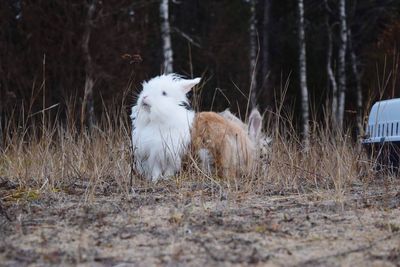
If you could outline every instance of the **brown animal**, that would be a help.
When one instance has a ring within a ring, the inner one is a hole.
[[[216,113],[212,112],[202,112],[196,114],[192,128],[192,146],[194,153],[199,156],[203,170],[208,171],[214,170],[219,177],[230,178],[237,177],[241,175],[251,175],[255,167],[256,155],[255,143],[251,140],[249,135],[245,129],[239,124],[227,119]],[[249,123],[255,128],[251,131],[256,137],[261,130],[261,120],[256,123]]]
[[[260,113],[256,107],[251,112],[248,120],[248,124],[244,123],[243,121],[233,114],[227,109],[219,113],[222,117],[235,123],[247,132],[251,140],[256,148],[255,154],[258,159],[258,164],[260,168],[260,171],[267,172],[267,162],[268,162],[272,152],[272,138],[268,136],[260,130],[262,126],[262,117]]]

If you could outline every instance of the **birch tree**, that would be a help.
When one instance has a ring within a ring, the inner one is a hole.
[[[346,86],[346,61],[347,39],[347,34],[346,11],[346,0],[339,0],[339,8],[340,30],[340,42],[338,54],[338,89],[339,93],[338,106],[338,113],[337,117],[339,130],[343,129],[344,112],[345,108]]]
[[[256,4],[256,0],[250,0],[250,11],[249,32],[250,36],[249,37],[250,42],[249,47],[250,74],[250,105],[253,109],[257,104],[257,46],[257,35]]]
[[[81,127],[85,126],[84,125],[84,121],[85,121],[90,130],[93,126],[95,119],[94,109],[93,88],[95,83],[94,78],[94,71],[92,59],[89,48],[90,37],[93,24],[93,19],[96,8],[97,0],[92,0],[88,7],[87,15],[85,23],[85,28],[83,36],[82,45],[83,52],[85,61],[85,73],[86,73],[84,89],[84,98],[82,102],[81,117]]]
[[[350,56],[352,73],[355,79],[356,89],[356,97],[357,119],[357,124],[358,134],[361,135],[363,134],[363,128],[362,117],[363,117],[362,110],[363,112],[362,105],[363,99],[361,81],[361,74],[358,65],[358,61],[357,56],[354,50],[352,39],[353,39],[350,27],[348,30],[348,43]]]
[[[160,4],[160,8],[159,13],[160,11],[161,29],[161,34],[163,54],[163,72],[167,74],[173,72],[173,53],[171,41],[171,29],[169,19],[169,1],[167,0],[161,0]]]
[[[304,19],[304,7],[303,0],[298,0],[298,33],[299,55],[299,75],[301,95],[302,120],[302,130],[304,146],[307,151],[309,144],[309,104],[307,83],[306,62],[306,49]]]
[[[332,67],[332,53],[333,45],[332,34],[332,30],[331,26],[329,22],[329,17],[331,13],[331,9],[329,8],[328,1],[324,0],[325,12],[325,25],[327,33],[327,37],[326,60],[326,68],[328,79],[328,88],[331,89],[332,104],[331,105],[331,118],[334,125],[337,126],[337,101],[338,103],[337,86],[336,80]]]

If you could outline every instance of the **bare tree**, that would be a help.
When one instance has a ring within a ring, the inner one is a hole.
[[[337,105],[338,101],[337,88],[337,84],[335,76],[332,67],[332,51],[333,47],[332,30],[331,26],[329,22],[329,16],[331,13],[331,9],[329,8],[328,1],[324,0],[325,11],[325,22],[327,33],[327,37],[326,60],[326,68],[328,79],[328,88],[330,88],[332,93],[331,94],[332,99],[331,112],[332,116],[331,117],[332,120],[334,125],[337,126]]]
[[[161,0],[160,7],[161,30],[161,34],[163,49],[163,69],[164,73],[172,73],[173,71],[173,53],[171,41],[171,29],[169,19],[169,1],[167,0]]]
[[[344,112],[345,108],[346,86],[346,61],[347,39],[346,6],[346,0],[339,0],[339,8],[340,30],[340,42],[338,54],[338,88],[339,94],[338,109],[338,113],[337,117],[339,130],[343,129]]]
[[[2,84],[0,84],[0,119],[0,152],[3,147],[3,105],[5,105],[5,95],[4,93],[7,89],[4,90]],[[0,74],[2,74],[2,69],[0,65]]]
[[[92,27],[93,27],[93,19],[95,12],[96,8],[97,0],[92,0],[88,7],[87,15],[85,24],[85,28],[83,36],[82,47],[85,60],[85,72],[86,74],[84,90],[84,98],[82,102],[81,117],[81,127],[85,126],[83,125],[85,120],[87,125],[91,130],[95,121],[94,107],[93,88],[95,83],[94,78],[94,69],[91,55],[90,54],[89,45]]]
[[[350,27],[348,30],[348,43],[351,62],[352,71],[355,79],[356,87],[356,96],[357,118],[357,123],[358,135],[363,135],[363,124],[362,120],[363,116],[362,111],[363,113],[362,105],[363,99],[361,81],[361,73],[358,66],[358,61],[357,56],[354,50],[352,39],[353,39]]]
[[[273,99],[272,92],[270,92],[270,88],[268,80],[270,71],[269,58],[269,27],[271,0],[264,0],[263,19],[263,23],[262,28],[263,26],[262,37],[263,42],[262,51],[262,79],[263,85],[262,83],[263,92],[265,96],[265,101],[267,105],[267,106],[271,105]]]
[[[256,0],[250,0],[250,12],[249,31],[250,37],[249,35],[250,43],[249,51],[250,71],[250,105],[252,109],[257,105],[257,52],[258,48],[257,35],[257,30],[256,7]]]
[[[0,151],[3,147],[3,121],[2,110],[2,106],[1,106],[2,104],[0,100]]]
[[[299,75],[301,94],[302,119],[303,130],[302,128],[303,140],[305,149],[307,150],[309,146],[309,104],[307,82],[306,57],[306,46],[305,37],[304,14],[304,7],[303,0],[298,0],[298,33],[299,55]]]

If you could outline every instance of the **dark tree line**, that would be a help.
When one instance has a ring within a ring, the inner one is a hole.
[[[290,80],[284,104],[294,110],[295,118],[304,129],[308,115],[303,114],[306,108],[316,113],[318,119],[330,112],[334,124],[341,128],[344,123],[362,124],[362,117],[369,102],[382,97],[397,97],[400,92],[398,81],[398,42],[400,38],[400,2],[395,0],[303,0],[294,1],[254,0],[186,0],[182,1],[160,0],[111,0],[107,1],[93,0],[47,1],[5,0],[0,2],[0,118],[2,122],[13,112],[36,112],[53,105],[63,119],[66,115],[66,106],[72,102],[82,124],[90,125],[101,115],[104,104],[108,105],[121,97],[130,89],[127,106],[133,102],[135,91],[139,90],[142,81],[160,73],[173,71],[188,76],[203,76],[205,82],[201,94],[201,109],[221,110],[228,107],[243,114],[248,106],[258,106],[263,110],[274,110],[277,101],[283,93],[284,84]],[[299,12],[300,3],[303,9]]]

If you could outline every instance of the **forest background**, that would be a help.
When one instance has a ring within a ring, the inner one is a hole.
[[[376,168],[377,155],[385,155],[381,150],[364,153],[357,144],[370,106],[376,100],[400,96],[399,72],[400,0],[85,0],[0,0],[0,262],[6,266],[24,266],[34,263],[41,266],[131,266],[229,266],[233,265],[320,266],[398,266],[400,261],[400,181],[397,168]],[[261,154],[255,175],[227,179],[205,174],[199,167],[195,157],[188,157],[181,172],[167,180],[154,183],[141,179],[132,168],[131,123],[128,115],[143,81],[165,72],[175,72],[188,77],[203,77],[192,98],[195,109],[221,111],[228,107],[243,118],[248,110],[257,105],[265,116],[264,131],[274,141],[267,146],[260,145]]]
[[[77,116],[76,120],[89,125],[104,112],[104,108],[122,102],[128,112],[143,81],[166,71],[172,71],[190,77],[203,76],[200,109],[220,111],[228,107],[244,115],[248,106],[258,106],[268,117],[281,104],[286,107],[299,132],[310,118],[320,121],[330,116],[337,127],[361,125],[372,102],[379,99],[399,96],[398,74],[400,29],[400,2],[392,0],[342,0],[338,1],[324,0],[275,1],[271,0],[186,0],[178,1],[128,0],[87,1],[7,0],[0,3],[0,116],[2,129],[10,119],[19,120],[17,114],[38,114],[44,110],[52,117],[66,120],[69,113]],[[340,95],[343,91],[345,95],[344,107],[340,107]],[[304,117],[305,105],[311,111],[309,117]],[[343,119],[338,115],[336,109],[342,109]],[[165,42],[170,37],[171,52]],[[353,133],[363,133],[359,130],[352,126]],[[302,39],[300,34],[303,29],[305,34]],[[303,73],[306,83],[301,83]],[[304,100],[304,89],[308,94]],[[303,46],[306,54],[302,55]]]

